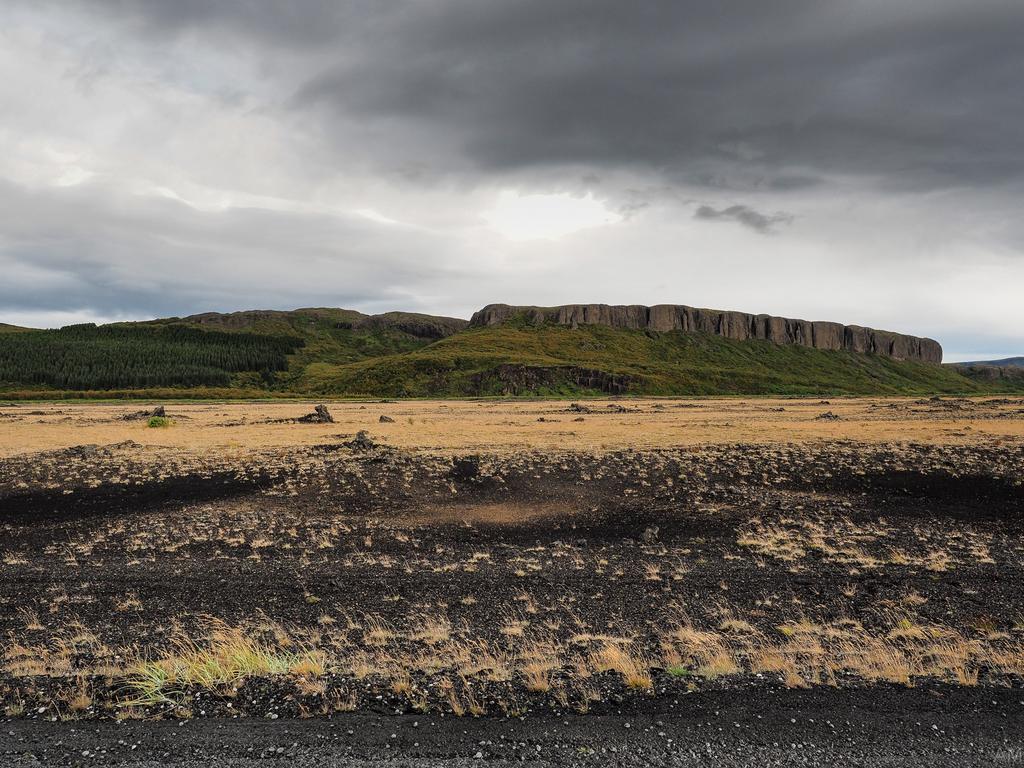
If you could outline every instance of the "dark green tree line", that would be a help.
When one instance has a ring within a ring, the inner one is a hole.
[[[266,374],[287,369],[287,356],[304,344],[296,337],[207,331],[184,325],[106,325],[83,324],[59,329],[0,335],[0,384],[40,386],[79,390],[158,387],[227,386],[234,372],[254,371]]]

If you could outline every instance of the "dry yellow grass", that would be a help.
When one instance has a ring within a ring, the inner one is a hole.
[[[632,651],[620,643],[606,642],[591,657],[591,664],[596,672],[615,672],[622,676],[623,681],[628,688],[639,690],[650,690],[653,686],[650,670],[652,665],[651,661],[643,656]]]
[[[819,623],[797,618],[775,629],[756,629],[747,617],[731,616],[725,629],[697,626],[685,619],[672,621],[645,638],[633,628],[617,636],[579,635],[565,640],[535,628],[490,644],[464,628],[439,639],[435,633],[424,634],[422,616],[387,624],[378,617],[368,617],[357,631],[344,626],[334,630],[289,629],[264,621],[236,626],[210,619],[206,633],[192,637],[177,626],[165,650],[141,655],[129,648],[109,649],[73,626],[37,645],[9,643],[3,658],[3,671],[16,678],[52,677],[67,681],[63,701],[73,713],[94,707],[95,681],[108,678],[127,695],[119,703],[128,707],[177,701],[197,689],[227,692],[249,677],[288,677],[305,697],[320,697],[328,712],[353,703],[328,702],[329,678],[341,674],[363,681],[376,676],[395,694],[425,707],[423,674],[456,714],[482,714],[481,688],[499,682],[568,701],[570,690],[587,691],[593,674],[617,674],[626,688],[641,692],[650,691],[660,668],[674,675],[708,679],[751,674],[775,676],[788,687],[884,683],[911,685],[928,678],[968,686],[977,685],[982,674],[1002,685],[1024,672],[1024,640],[1002,632],[992,635],[924,622],[905,615],[888,617],[884,627],[868,630],[850,618]],[[96,662],[80,669],[75,665],[76,643],[89,645]],[[366,644],[366,633],[378,633],[378,645]],[[380,637],[381,626],[392,628]]]
[[[1,407],[0,456],[70,447],[83,444],[107,445],[132,440],[143,445],[245,452],[249,448],[280,447],[329,442],[365,429],[375,438],[395,447],[436,451],[501,450],[552,448],[600,451],[624,447],[651,448],[708,443],[749,442],[800,442],[827,439],[853,439],[865,442],[907,441],[964,444],[995,440],[1024,441],[1024,418],[1019,418],[1019,406],[984,403],[992,398],[975,398],[976,408],[961,411],[929,407],[909,398],[832,399],[826,406],[816,399],[623,400],[627,413],[615,413],[606,408],[610,401],[586,401],[593,414],[567,414],[565,401],[478,401],[326,402],[337,422],[324,425],[273,422],[309,413],[314,402],[236,403],[171,403],[166,407],[177,423],[169,429],[148,429],[144,421],[126,421],[120,417],[146,406],[139,403],[22,404]],[[827,409],[841,417],[836,422],[815,419]],[[377,420],[384,413],[396,421],[383,425]]]

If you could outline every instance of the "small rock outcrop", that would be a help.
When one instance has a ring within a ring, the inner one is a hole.
[[[365,430],[360,430],[352,440],[343,443],[343,445],[356,452],[364,452],[372,450],[378,445],[369,435]]]
[[[334,423],[333,417],[325,406],[321,404],[316,406],[313,412],[297,419],[298,422],[305,423],[313,423],[317,424]]]
[[[163,418],[166,417],[166,412],[165,407],[161,405],[156,407],[151,410],[143,410],[128,414],[121,417],[124,420],[146,420],[150,418],[157,417]]]
[[[759,314],[696,308],[683,305],[628,305],[582,304],[553,307],[513,306],[493,303],[473,314],[470,326],[488,326],[501,324],[522,315],[534,323],[550,323],[572,327],[586,324],[660,332],[677,331],[706,333],[736,340],[762,339],[781,344],[796,344],[817,349],[838,350],[877,354],[899,360],[912,360],[931,363],[942,363],[942,349],[938,342],[930,339],[852,325],[820,321],[810,321]]]

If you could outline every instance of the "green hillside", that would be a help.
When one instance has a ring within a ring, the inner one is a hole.
[[[897,361],[888,357],[842,351],[827,351],[763,341],[737,341],[707,334],[616,329],[599,325],[567,326],[516,319],[488,327],[467,327],[467,321],[408,313],[364,314],[344,309],[312,308],[288,312],[260,311],[202,315],[104,326],[82,325],[56,330],[0,334],[0,389],[7,397],[80,396],[126,397],[150,391],[161,395],[237,397],[303,395],[417,397],[497,395],[574,396],[592,394],[668,395],[766,394],[791,395],[985,393],[1024,391],[1024,375],[993,374],[991,369]]]
[[[839,351],[826,351],[762,341],[734,341],[706,334],[678,332],[654,333],[589,325],[574,329],[563,326],[512,324],[469,329],[414,352],[344,365],[312,364],[295,380],[299,389],[313,393],[349,393],[409,396],[528,394],[572,395],[604,392],[657,395],[770,394],[896,394],[961,393],[1013,390],[1003,382],[980,382],[963,377],[956,369],[927,363],[903,362],[880,356]]]
[[[289,390],[300,386],[307,367],[323,363],[338,365],[379,358],[419,349],[439,339],[462,330],[468,322],[464,320],[412,313],[392,312],[376,315],[366,315],[356,311],[332,308],[306,308],[290,311],[256,310],[226,314],[208,313],[181,318],[153,321],[152,324],[183,324],[199,329],[238,333],[242,332],[286,336],[302,340],[290,358],[288,368],[275,376],[275,388]],[[243,386],[260,385],[251,377],[235,377],[234,383]]]
[[[253,391],[290,392],[307,367],[317,362],[339,365],[416,350],[466,326],[465,320],[399,312],[371,315],[343,309],[311,308],[285,312],[258,310],[226,314],[214,313],[134,323],[117,323],[99,327],[87,324],[52,330],[5,328],[24,332],[0,334],[0,391],[15,393],[88,391],[98,393],[139,389],[216,387],[222,393],[251,396]]]

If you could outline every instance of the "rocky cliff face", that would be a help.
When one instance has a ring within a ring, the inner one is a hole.
[[[627,305],[583,304],[552,307],[513,306],[493,303],[474,313],[470,326],[484,326],[500,324],[516,316],[524,316],[537,323],[546,322],[574,327],[585,324],[605,325],[616,328],[639,329],[661,332],[673,331],[702,332],[737,340],[760,339],[782,344],[797,344],[818,349],[871,353],[896,359],[940,363],[942,359],[942,348],[935,340],[851,325],[847,326],[833,322],[809,321],[731,311],[703,309],[680,305]]]

